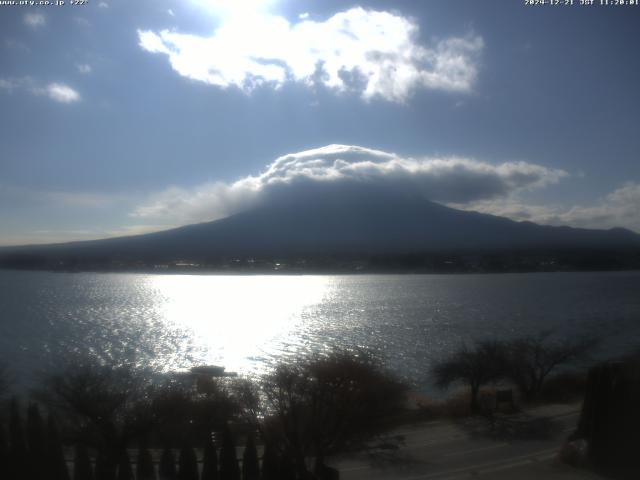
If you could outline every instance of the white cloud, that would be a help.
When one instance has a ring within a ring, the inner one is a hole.
[[[4,41],[5,48],[25,53],[27,53],[31,52],[31,50],[28,46],[21,42],[14,39],[9,38]]]
[[[75,90],[69,86],[63,83],[50,83],[44,87],[39,85],[33,78],[27,76],[19,78],[0,78],[0,89],[12,94],[14,90],[21,90],[26,91],[34,95],[39,95],[46,96],[52,100],[61,103],[73,103],[81,100],[80,94]]]
[[[35,94],[37,94],[34,79],[28,76],[23,77],[0,77],[0,90],[3,90],[5,93],[12,94],[14,91],[23,89]]]
[[[104,2],[100,2],[98,5],[99,8],[105,9],[109,8],[109,7],[108,3]]]
[[[173,187],[154,196],[134,210],[132,216],[160,219],[178,224],[222,218],[261,203],[285,197],[289,201],[300,201],[305,193],[313,189],[325,189],[333,195],[340,191],[347,193],[358,187],[416,193],[433,200],[444,202],[468,202],[499,197],[527,189],[538,188],[559,181],[567,172],[524,162],[511,162],[494,165],[465,158],[403,158],[391,153],[356,146],[330,145],[325,147],[280,157],[266,168],[260,175],[247,177],[232,183],[209,183],[188,189]]]
[[[452,206],[506,217],[521,221],[530,221],[541,224],[552,225],[568,225],[586,228],[604,228],[625,227],[640,233],[640,183],[631,182],[622,186],[598,201],[592,205],[576,205],[572,206],[550,205],[534,205],[526,204],[516,198],[505,198],[487,201],[474,202],[465,205],[453,204]]]
[[[83,28],[87,28],[91,27],[91,23],[86,18],[82,17],[74,17],[74,22],[79,26]]]
[[[170,16],[175,17],[175,14],[173,10],[172,9],[168,9],[167,12]]]
[[[17,87],[17,82],[13,79],[4,78],[0,78],[0,89],[10,93],[11,92]]]
[[[339,92],[353,91],[368,99],[377,97],[396,102],[405,102],[417,89],[430,89],[469,93],[475,82],[478,71],[478,58],[483,48],[483,39],[475,35],[444,38],[427,47],[418,43],[419,27],[412,19],[387,12],[353,8],[320,22],[303,18],[292,24],[282,17],[256,11],[242,10],[242,14],[221,16],[219,27],[208,37],[168,30],[160,31],[138,30],[139,44],[147,52],[167,55],[172,68],[182,76],[223,88],[235,86],[248,92],[258,85],[270,85],[277,89],[288,81],[300,82],[310,86],[321,85]]]
[[[188,0],[193,4],[202,9],[206,14],[210,14],[216,16],[243,15],[255,13],[260,13],[268,11],[278,0]]]
[[[145,202],[134,209],[130,216],[138,218],[152,219],[176,225],[219,219],[241,211],[255,205],[261,192],[257,190],[253,190],[243,182],[229,185],[220,182],[204,184],[190,189],[175,187],[171,187],[153,196]]]
[[[79,73],[84,74],[90,74],[92,71],[92,67],[88,64],[77,64],[76,67]]]
[[[77,91],[65,84],[59,83],[51,83],[45,87],[43,91],[49,98],[57,102],[62,103],[73,103],[78,101],[81,99],[80,95]]]
[[[23,20],[26,25],[33,28],[43,27],[46,23],[46,17],[41,13],[28,13],[24,15]]]

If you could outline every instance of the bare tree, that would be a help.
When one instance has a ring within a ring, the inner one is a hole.
[[[560,366],[584,359],[597,346],[597,341],[591,338],[567,339],[553,339],[552,332],[546,331],[537,335],[518,338],[510,341],[484,341],[476,343],[472,349],[464,345],[450,357],[435,364],[430,370],[438,387],[445,388],[458,381],[469,385],[471,392],[470,406],[472,413],[477,413],[481,410],[477,399],[480,387],[494,381],[505,379],[513,382],[527,402],[533,400],[539,395],[548,376]]]
[[[552,331],[544,331],[537,335],[520,338],[505,344],[506,358],[504,364],[505,376],[512,381],[526,400],[531,401],[538,397],[543,387],[545,379],[560,366],[585,359],[594,350],[598,342],[595,338],[561,339],[554,339]]]
[[[264,379],[261,388],[263,418],[262,429],[267,442],[279,444],[283,454],[291,459],[300,478],[308,478],[307,461],[314,457],[318,465],[323,465],[326,456],[334,453],[363,447],[365,443],[383,432],[388,425],[384,422],[404,405],[406,389],[404,384],[381,367],[370,352],[363,351],[357,352],[333,351],[326,355],[300,359],[278,366],[275,371]]]
[[[59,414],[59,418],[64,419],[67,427],[72,427],[75,434],[90,440],[101,448],[114,449],[121,448],[127,441],[140,433],[141,425],[141,416],[146,410],[140,406],[147,401],[148,380],[142,373],[130,367],[101,365],[86,359],[65,365],[59,372],[48,375],[44,380],[43,385],[35,394],[40,401]]]
[[[503,345],[497,342],[483,341],[470,348],[464,345],[450,357],[434,364],[431,368],[431,374],[435,381],[436,386],[443,389],[448,387],[452,384],[458,382],[464,383],[470,387],[470,409],[472,413],[480,413],[478,398],[479,391],[482,386],[497,380],[503,376],[503,368],[504,350]]]

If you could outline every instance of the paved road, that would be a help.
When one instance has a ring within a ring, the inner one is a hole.
[[[404,444],[395,454],[375,457],[359,456],[341,459],[333,463],[340,471],[342,480],[447,480],[477,478],[518,480],[539,479],[598,479],[597,475],[561,464],[557,459],[557,453],[564,440],[575,427],[579,412],[579,405],[553,405],[539,408],[517,416],[508,416],[497,418],[493,430],[486,419],[473,419],[457,422],[444,421],[428,422],[393,432],[404,437]]]

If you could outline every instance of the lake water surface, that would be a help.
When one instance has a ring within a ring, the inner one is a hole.
[[[0,270],[0,359],[9,365],[18,383],[28,383],[37,372],[61,365],[61,358],[75,353],[115,359],[130,358],[166,371],[201,364],[218,364],[242,373],[260,373],[284,355],[321,350],[336,345],[347,347],[364,346],[383,352],[390,367],[415,382],[420,390],[429,390],[426,372],[431,363],[459,347],[462,342],[488,337],[506,338],[553,328],[560,335],[596,334],[604,340],[599,356],[612,356],[640,346],[640,272],[507,274],[485,275],[332,275],[276,276],[25,272]]]

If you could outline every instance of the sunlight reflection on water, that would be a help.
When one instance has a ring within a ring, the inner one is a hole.
[[[231,370],[260,370],[265,358],[281,353],[281,345],[297,331],[304,320],[305,308],[321,302],[331,289],[331,278],[315,276],[186,276],[169,275],[147,277],[146,285],[156,300],[156,310],[169,326],[176,327],[188,333],[187,339],[193,341],[196,349],[202,352],[204,363],[224,365]]]
[[[566,336],[595,332],[607,341],[602,356],[609,356],[640,347],[640,272],[478,275],[198,275],[24,272],[0,271],[0,361],[8,361],[17,377],[29,380],[39,371],[58,368],[66,357],[87,354],[107,362],[130,361],[162,371],[185,369],[195,365],[214,364],[245,374],[259,374],[285,356],[319,351],[332,347],[369,347],[382,354],[389,367],[428,390],[428,369],[432,362],[448,355],[463,343],[482,338],[507,338],[551,328]]]

